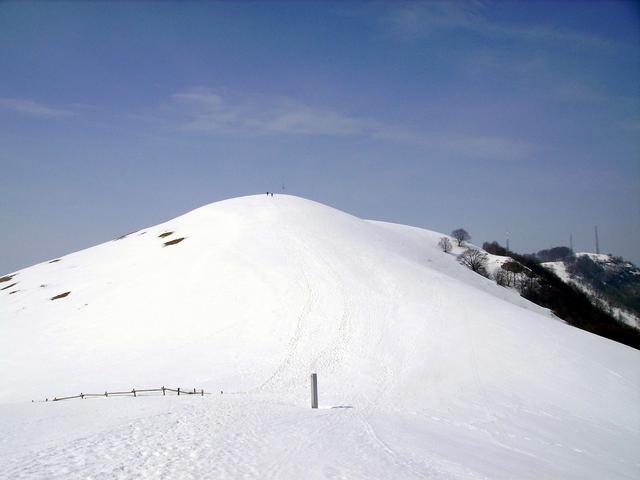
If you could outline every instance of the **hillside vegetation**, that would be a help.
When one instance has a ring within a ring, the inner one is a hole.
[[[640,330],[629,325],[614,316],[606,304],[594,301],[584,290],[560,277],[535,255],[522,255],[508,250],[495,242],[483,244],[484,249],[492,254],[510,257],[531,272],[537,281],[528,283],[528,287],[520,290],[523,297],[550,310],[571,325],[640,350]],[[602,290],[611,291],[629,300],[632,306],[631,294],[637,287],[636,277],[627,271],[620,274],[605,274],[603,269],[596,264],[586,255],[582,256],[564,255],[562,260],[569,265],[568,270],[585,277],[593,285],[603,284]],[[617,281],[607,284],[606,278],[612,278]],[[634,283],[624,283],[630,278]],[[541,258],[548,260],[549,256]]]

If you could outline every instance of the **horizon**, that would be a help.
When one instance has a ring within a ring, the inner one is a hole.
[[[640,95],[636,89],[640,70],[640,7],[635,2],[584,2],[471,2],[310,2],[228,3],[222,2],[0,3],[0,70],[0,131],[1,205],[0,271],[4,274],[101,243],[135,229],[155,225],[207,204],[253,192],[284,192],[323,203],[362,218],[405,224],[449,234],[454,228],[465,227],[476,245],[495,240],[521,254],[567,245],[572,234],[575,251],[595,252],[594,226],[598,227],[600,250],[640,264]]]
[[[305,197],[284,192],[262,192],[221,199],[207,204],[202,205],[188,211],[180,213],[174,217],[161,220],[158,224],[166,223],[182,216],[187,215],[200,208],[226,201],[252,197],[259,197],[263,196],[267,193],[272,193],[274,197],[283,196],[287,196],[310,201],[332,208],[351,215],[351,213],[340,209],[334,206],[327,204]],[[55,258],[62,257],[106,243],[108,243],[119,238],[123,235],[129,235],[138,231],[154,227],[155,225],[141,225],[135,230],[130,231],[126,233],[118,232],[112,237],[93,245],[89,245],[76,250],[49,257],[30,265],[11,271],[2,272],[2,274],[10,274]],[[467,244],[481,248],[484,242],[489,242],[496,241],[503,247],[507,247],[506,243],[503,243],[498,240],[490,240],[474,241],[472,237]],[[373,218],[363,218],[355,217],[365,221],[378,221],[414,227],[414,225],[410,225]],[[534,254],[543,249],[539,249],[535,251],[518,251],[508,247],[509,251],[520,254]],[[582,250],[573,249],[574,253],[595,253],[595,249],[591,250],[586,249]],[[444,232],[436,231],[423,227],[418,227],[436,233],[451,236],[451,232]],[[554,245],[546,248],[563,247],[569,248],[569,245]],[[613,255],[609,252],[608,255]]]
[[[191,210],[180,213],[173,217],[164,219],[153,225],[140,225],[134,230],[126,232],[115,232],[113,236],[95,244],[85,246],[73,251],[66,252],[48,257],[29,265],[10,271],[0,272],[1,275],[13,273],[47,261],[56,258],[61,257],[94,247],[117,239],[122,235],[128,235],[144,229],[151,228],[158,224],[169,222],[184,215],[187,215],[197,209],[210,205],[236,199],[252,197],[264,196],[267,192],[261,193],[253,193],[236,197],[231,197],[220,199],[210,203],[198,206]],[[273,193],[274,197],[281,196],[287,196],[315,202],[338,210],[351,215],[351,213],[326,203],[319,202],[313,199],[285,192],[268,192]],[[465,243],[481,248],[484,242],[488,242],[497,241],[502,247],[506,247],[506,242],[495,240],[484,239],[480,241],[472,237],[471,240]],[[378,221],[410,226],[415,227],[415,225],[411,225],[373,218],[364,218],[355,216],[366,221]],[[519,251],[509,248],[509,251],[520,254],[534,254],[543,249],[539,249],[535,251]],[[593,250],[585,249],[582,250],[574,249],[573,253],[595,253],[595,247]],[[418,227],[444,235],[451,236],[451,232],[437,231],[424,227]],[[569,245],[553,245],[545,248],[561,247],[565,247],[569,248]]]

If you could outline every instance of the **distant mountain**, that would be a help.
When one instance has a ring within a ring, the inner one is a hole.
[[[556,247],[533,254],[519,254],[508,250],[496,242],[484,242],[483,249],[489,253],[488,268],[490,276],[500,285],[518,291],[523,297],[550,310],[571,325],[625,344],[640,349],[640,330],[637,326],[638,270],[633,264],[617,257],[584,253],[575,254],[567,247]]]
[[[640,328],[640,269],[632,263],[621,258],[607,254],[599,254],[584,252],[570,254],[561,259],[555,261],[543,262],[544,266],[552,271],[564,281],[579,288],[589,296],[593,303],[608,312],[617,319],[636,328]]]

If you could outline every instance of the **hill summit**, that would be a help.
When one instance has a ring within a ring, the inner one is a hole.
[[[0,299],[1,403],[86,391],[101,391],[141,385],[197,385],[211,391],[273,399],[296,408],[308,406],[308,374],[318,373],[323,405],[350,405],[362,415],[384,415],[397,428],[411,419],[413,437],[388,442],[409,442],[416,459],[434,456],[459,467],[495,478],[506,478],[518,467],[522,478],[612,478],[632,472],[638,445],[639,352],[569,326],[541,308],[461,266],[455,259],[459,249],[445,254],[437,245],[442,234],[414,227],[364,220],[315,202],[288,195],[255,195],[210,204],[167,222],[2,277]],[[458,459],[456,451],[468,447],[484,453],[476,458]],[[485,453],[498,464],[481,458]]]

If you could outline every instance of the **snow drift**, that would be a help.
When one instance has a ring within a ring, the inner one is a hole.
[[[20,432],[32,411],[58,426],[62,407],[82,415],[124,416],[174,414],[178,408],[202,408],[201,414],[188,416],[195,422],[219,426],[221,415],[251,417],[215,440],[218,449],[247,448],[248,428],[255,435],[276,439],[299,423],[295,442],[312,444],[316,453],[310,463],[303,452],[285,456],[286,467],[271,476],[291,476],[305,472],[312,477],[349,476],[375,478],[632,478],[638,474],[640,415],[639,352],[566,325],[543,309],[459,265],[454,256],[436,248],[441,234],[413,227],[362,220],[329,207],[297,197],[257,195],[213,203],[165,223],[6,276],[0,298],[0,422]],[[17,406],[10,403],[83,392],[162,385],[203,388],[226,395],[202,398],[196,407],[193,399],[102,399],[61,407],[62,403]],[[282,451],[288,443],[273,441],[217,473],[233,476],[270,476],[262,459]],[[326,433],[306,438],[303,418],[320,413],[309,410],[309,373],[318,372],[321,406],[350,406],[318,419]],[[35,457],[0,442],[0,463],[11,456],[7,472],[14,475]],[[72,472],[40,462],[34,471],[49,477],[104,472],[88,465]],[[114,420],[90,431],[100,436],[123,420]],[[64,455],[64,442],[56,437],[45,446]],[[30,424],[21,446],[38,436],[38,429]],[[135,475],[136,457],[121,457]],[[367,447],[362,438],[378,439]],[[221,453],[215,462],[231,461]],[[197,464],[199,473],[206,472],[206,464]]]

